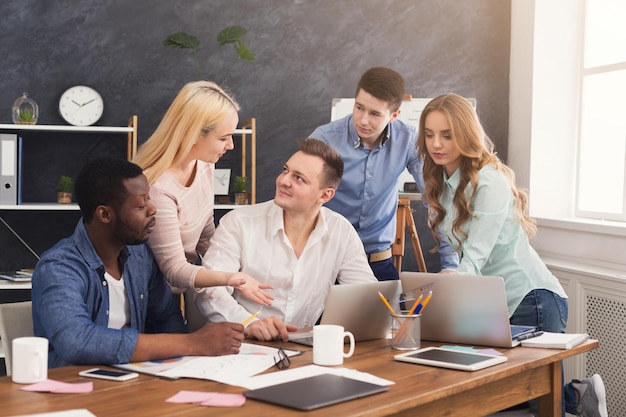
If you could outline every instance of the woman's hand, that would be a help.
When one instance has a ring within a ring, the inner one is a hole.
[[[242,272],[236,272],[228,279],[228,285],[233,287],[242,293],[245,297],[254,302],[270,306],[274,297],[262,290],[264,289],[274,289],[271,285],[259,283],[257,280]]]

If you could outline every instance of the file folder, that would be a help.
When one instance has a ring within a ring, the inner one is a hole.
[[[16,205],[18,201],[18,143],[16,134],[0,134],[0,204],[9,205]]]

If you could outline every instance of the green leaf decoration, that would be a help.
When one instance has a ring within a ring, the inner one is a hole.
[[[243,59],[254,62],[255,58],[242,38],[249,32],[244,28],[237,25],[233,25],[225,28],[220,31],[217,36],[218,50],[216,54],[209,58],[209,66],[213,68],[211,72],[214,81],[219,84],[228,80],[228,75],[238,59]],[[199,46],[200,42],[197,37],[183,32],[178,32],[167,37],[163,42],[164,46],[172,48],[187,49],[191,50],[196,79],[202,79],[196,50]],[[224,55],[221,47],[227,44],[232,44],[235,52],[237,56],[235,57],[231,54]]]
[[[225,28],[220,31],[217,37],[217,41],[220,46],[227,44],[233,44],[240,40],[243,36],[247,34],[247,30],[242,27],[237,25],[233,25]]]
[[[253,61],[255,58],[243,40],[239,40],[235,43],[234,47],[236,51],[239,58],[241,59],[245,59],[251,61]]]
[[[188,34],[183,32],[178,32],[167,37],[163,42],[164,46],[168,47],[186,49],[190,49],[194,50],[199,47],[200,43],[197,37]]]

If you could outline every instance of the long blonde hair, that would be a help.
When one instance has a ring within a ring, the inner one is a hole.
[[[423,171],[425,184],[425,195],[429,208],[429,226],[439,246],[440,240],[437,230],[446,215],[446,211],[440,203],[439,199],[443,192],[444,186],[443,166],[435,164],[427,150],[425,142],[425,120],[428,114],[434,111],[441,112],[447,120],[453,142],[461,154],[460,173],[460,182],[452,201],[458,214],[454,220],[452,233],[460,245],[459,236],[467,237],[467,233],[462,230],[461,226],[475,215],[470,207],[478,186],[479,170],[489,164],[502,173],[508,178],[518,211],[518,218],[522,227],[530,238],[535,235],[536,229],[535,221],[527,215],[528,205],[528,198],[526,192],[515,185],[515,173],[501,161],[493,150],[493,144],[485,133],[474,109],[467,99],[455,94],[446,94],[435,98],[428,103],[421,114],[419,125],[418,152],[424,163]],[[465,193],[466,188],[471,185],[472,193],[468,199]]]
[[[200,135],[205,135],[213,129],[233,111],[238,112],[240,107],[234,99],[215,83],[208,81],[194,81],[186,84],[180,91],[170,106],[154,133],[140,148],[133,162],[142,167],[150,185],[171,167],[179,163],[187,157],[192,147]]]

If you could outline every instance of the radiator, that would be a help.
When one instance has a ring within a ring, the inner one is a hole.
[[[550,270],[560,281],[569,297],[569,317],[567,332],[574,333],[588,333],[592,339],[599,339],[599,348],[565,361],[564,368],[565,382],[575,379],[583,379],[597,373],[602,377],[607,391],[608,415],[613,416],[626,416],[626,277],[624,272],[592,266],[577,264],[573,262],[550,259],[544,259]]]

